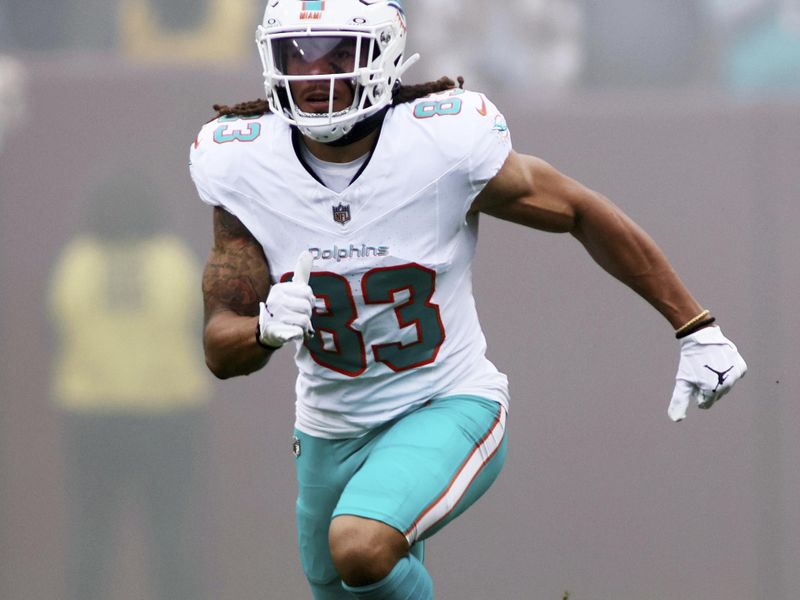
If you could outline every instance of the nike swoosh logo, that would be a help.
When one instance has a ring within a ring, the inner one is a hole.
[[[476,108],[476,111],[482,116],[487,116],[488,113],[487,108],[485,101],[485,100],[482,95],[481,97],[481,101],[482,103],[480,108]]]

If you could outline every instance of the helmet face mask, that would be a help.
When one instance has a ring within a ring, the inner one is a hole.
[[[293,117],[316,124],[325,123],[329,126],[346,118],[351,111],[356,112],[364,109],[370,103],[363,86],[358,85],[358,80],[375,74],[370,72],[369,65],[374,62],[376,44],[358,35],[316,36],[292,37],[275,36],[270,43],[271,60],[275,68],[275,78],[281,91],[278,101],[287,103],[282,107]]]
[[[299,129],[303,135],[324,143],[335,141],[350,132],[355,124],[391,103],[393,90],[401,74],[417,57],[404,61],[406,33],[405,17],[398,3],[393,1],[329,0],[322,2],[305,2],[298,0],[277,0],[266,7],[263,24],[257,30],[256,40],[264,69],[265,90],[271,111]],[[309,7],[321,9],[310,13]]]

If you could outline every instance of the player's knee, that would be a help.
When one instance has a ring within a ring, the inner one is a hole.
[[[389,574],[399,559],[408,552],[408,545],[404,536],[392,527],[378,521],[345,515],[334,518],[329,531],[329,544],[333,562],[342,579],[350,586],[363,586],[379,581]]]

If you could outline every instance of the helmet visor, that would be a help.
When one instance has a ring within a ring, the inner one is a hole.
[[[347,75],[351,76],[371,62],[371,48],[374,44],[360,36],[306,36],[273,39],[271,43],[276,71],[281,75],[299,78],[314,76]]]

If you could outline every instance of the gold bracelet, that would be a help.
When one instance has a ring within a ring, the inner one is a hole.
[[[706,317],[710,315],[710,311],[705,308],[702,312],[697,315],[675,330],[676,335],[680,333],[694,325]]]

